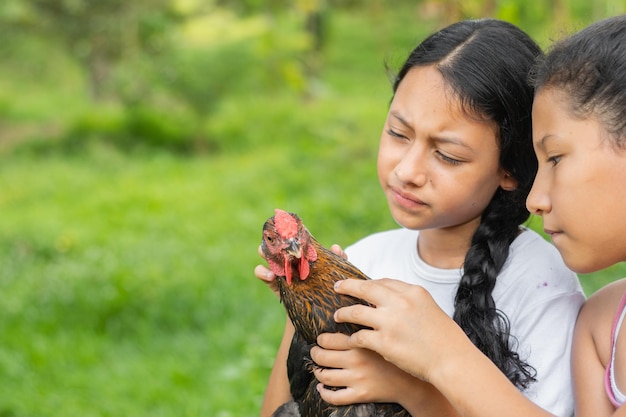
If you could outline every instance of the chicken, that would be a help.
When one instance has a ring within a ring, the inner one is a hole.
[[[388,403],[359,404],[347,406],[333,406],[323,401],[315,388],[318,382],[313,373],[315,365],[310,357],[310,348],[315,345],[318,335],[325,332],[351,334],[362,327],[348,323],[336,323],[333,318],[334,312],[340,307],[358,303],[367,304],[365,301],[336,293],[333,288],[335,281],[350,278],[365,280],[369,278],[349,262],[320,245],[310,233],[296,214],[276,209],[275,215],[266,221],[263,228],[262,250],[271,271],[275,274],[281,300],[295,328],[295,334],[292,340],[287,362],[287,368],[291,393],[293,400],[280,406],[273,415],[277,417],[293,416],[308,417],[352,417],[379,416],[398,417],[410,415],[400,405]]]

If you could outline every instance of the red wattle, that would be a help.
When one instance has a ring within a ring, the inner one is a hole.
[[[289,262],[289,257],[287,256],[285,256],[285,274],[286,280],[288,285],[291,285],[292,281],[292,270],[291,266]]]
[[[300,261],[299,270],[300,280],[305,280],[308,276],[310,272],[310,268],[309,263],[304,257],[301,257]]]

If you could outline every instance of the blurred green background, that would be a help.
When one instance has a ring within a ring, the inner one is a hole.
[[[298,212],[321,243],[346,245],[369,233],[394,227],[374,173],[377,144],[390,96],[389,73],[426,34],[458,19],[493,16],[517,23],[543,45],[600,18],[626,12],[625,0],[527,2],[523,0],[458,1],[272,0],[4,0],[0,4],[0,376],[0,417],[97,416],[256,416],[284,324],[284,313],[275,296],[253,276],[262,224],[276,207]],[[626,273],[622,265],[582,279],[587,293]],[[541,229],[537,218],[529,225]]]

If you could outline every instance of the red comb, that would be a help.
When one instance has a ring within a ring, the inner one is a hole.
[[[281,237],[286,238],[291,238],[295,237],[297,233],[298,227],[297,223],[295,219],[292,215],[285,211],[280,209],[275,209],[274,223],[277,231]]]

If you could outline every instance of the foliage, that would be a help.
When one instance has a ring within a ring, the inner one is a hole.
[[[84,67],[88,75],[91,95],[96,100],[102,100],[105,96],[108,81],[114,68],[124,57],[142,50],[152,50],[161,40],[166,30],[178,17],[173,12],[169,0],[137,0],[130,2],[122,0],[101,0],[97,1],[75,0],[8,0],[4,7],[4,23],[17,30],[56,40]]]
[[[258,72],[249,70],[262,65],[255,56],[250,44],[246,42],[234,42],[203,49],[191,49],[181,48],[167,57],[167,62],[163,61],[156,69],[158,80],[168,91],[180,98],[182,102],[188,105],[198,117],[205,117],[211,115],[227,92],[235,92],[243,86],[250,86],[253,77],[258,76]]]
[[[301,55],[308,47],[307,39],[288,15],[274,18],[281,24],[275,26],[269,17],[252,17],[239,19],[231,13],[220,10],[205,11],[181,9],[178,14],[194,17],[166,30],[153,30],[159,33],[168,32],[167,48],[154,52],[156,41],[139,51],[129,52],[115,64],[115,70],[110,74],[107,63],[108,90],[115,93],[112,100],[84,104],[69,120],[58,120],[56,106],[50,110],[59,127],[47,136],[33,135],[38,141],[30,148],[48,151],[46,144],[53,147],[52,151],[77,149],[89,144],[89,139],[96,138],[127,149],[138,147],[168,148],[175,152],[193,152],[212,151],[227,146],[219,138],[208,136],[207,126],[229,96],[274,94],[276,90],[288,90],[303,95],[308,88],[304,67],[300,61]],[[46,52],[47,42],[31,37],[15,41],[21,46],[14,53],[19,60],[30,60],[29,68],[50,64],[35,61],[39,55],[50,55],[57,60],[63,56]],[[71,30],[65,36],[75,41],[84,38]],[[122,54],[121,48],[128,45],[122,43],[108,46]],[[151,21],[150,14],[146,10],[141,16],[142,21]],[[61,74],[65,74],[68,66],[66,62]],[[10,89],[4,91],[7,97],[12,93]],[[12,110],[8,108],[4,113],[9,116]],[[77,77],[69,72],[67,77]],[[0,91],[0,104],[3,98]]]

